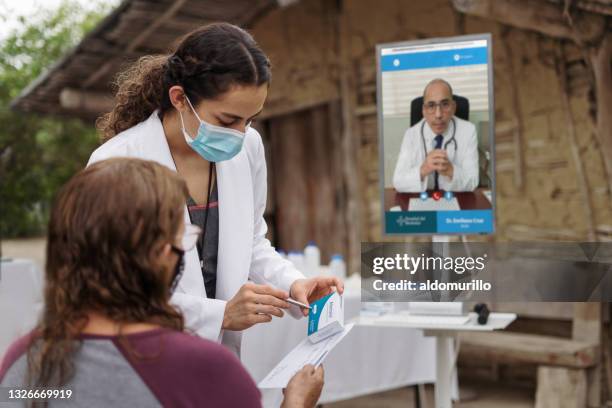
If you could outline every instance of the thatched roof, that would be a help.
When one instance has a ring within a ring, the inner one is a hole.
[[[114,77],[123,65],[147,54],[165,53],[180,36],[201,25],[216,21],[226,21],[248,28],[264,14],[291,1],[269,0],[233,0],[229,1],[207,0],[125,0],[111,13],[71,51],[27,87],[12,103],[13,108],[26,112],[34,112],[64,116],[79,117],[86,120],[92,120],[110,104],[110,85]]]
[[[247,28],[251,27],[264,15],[274,9],[296,2],[296,0],[125,0],[68,54],[28,86],[12,103],[12,107],[21,111],[75,117],[92,120],[112,106],[110,85],[121,67],[143,55],[167,52],[169,48],[180,36],[201,25],[215,21],[227,21]],[[532,29],[553,37],[576,38],[583,43],[596,42],[609,28],[609,18],[612,14],[612,0],[449,0],[458,11],[525,29]],[[350,0],[345,0],[349,6]]]

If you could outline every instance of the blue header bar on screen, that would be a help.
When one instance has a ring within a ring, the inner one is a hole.
[[[483,64],[487,64],[487,47],[475,47],[473,48],[463,48],[447,50],[418,52],[387,55],[381,56],[381,67],[382,71],[394,71],[431,68]]]

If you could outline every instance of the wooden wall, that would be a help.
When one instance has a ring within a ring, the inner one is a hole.
[[[570,43],[552,39],[533,32],[508,27],[482,18],[466,16],[456,12],[448,0],[412,2],[396,0],[357,0],[338,2],[323,0],[303,0],[289,7],[272,12],[261,20],[251,31],[272,59],[274,76],[269,104],[264,114],[269,117],[340,98],[351,105],[349,136],[359,145],[354,158],[357,164],[358,190],[349,190],[349,200],[357,200],[359,206],[358,235],[361,241],[381,240],[378,164],[378,132],[375,99],[376,82],[375,47],[377,43],[485,32],[492,32],[495,83],[497,180],[497,240],[612,240],[612,210],[603,159],[597,139],[592,115],[591,74],[579,48]],[[341,96],[343,78],[351,91]]]
[[[338,147],[340,134],[333,116],[337,114],[338,103],[331,103],[272,118],[267,123],[266,138],[269,155],[268,165],[270,198],[274,209],[272,215],[276,234],[275,241],[279,249],[286,251],[302,250],[309,241],[314,241],[320,248],[323,263],[328,263],[332,253],[347,253],[346,230],[343,218],[337,215],[345,212],[345,195],[343,191]]]

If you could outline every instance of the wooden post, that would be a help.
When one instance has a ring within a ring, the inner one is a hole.
[[[612,406],[612,303],[606,303],[605,305],[608,309],[608,328],[603,343],[603,349],[602,353],[604,368],[605,366],[606,388],[605,397],[608,401],[608,406]]]
[[[587,237],[588,241],[597,241],[595,225],[594,213],[588,181],[586,174],[585,169],[580,153],[576,128],[573,115],[571,109],[567,79],[567,70],[564,52],[563,51],[563,44],[559,42],[556,52],[556,65],[560,91],[561,100],[561,104],[567,123],[567,143],[570,148],[578,181],[578,185],[580,190],[580,199],[585,202],[583,204],[587,226]]]
[[[608,186],[608,194],[612,196],[612,115],[610,115],[610,111],[612,104],[612,69],[611,65],[612,55],[612,33],[608,32],[599,46],[591,49],[588,54],[595,80],[595,88],[597,112],[596,125],[598,138],[607,174]]]
[[[523,139],[524,121],[520,103],[519,90],[518,91],[519,82],[517,81],[513,63],[513,55],[509,37],[510,31],[510,27],[504,27],[502,35],[503,40],[502,42],[507,61],[507,70],[510,81],[510,85],[512,104],[512,109],[515,115],[514,120],[515,125],[513,132],[514,162],[514,177],[515,187],[521,192],[524,188],[524,168]]]
[[[587,382],[585,370],[560,367],[539,366],[537,376],[536,408],[582,408],[586,406],[587,396]]]
[[[602,303],[594,302],[574,303],[574,315],[572,331],[572,339],[591,342],[599,345],[601,350],[602,338]],[[587,370],[587,407],[594,408],[601,406],[601,373],[602,365],[600,356],[597,356],[597,363],[594,367]]]
[[[343,159],[343,178],[346,188],[346,195],[347,199],[345,217],[346,222],[348,247],[347,262],[347,274],[350,275],[354,271],[358,270],[360,263],[361,239],[360,226],[360,212],[359,199],[360,195],[358,158],[359,140],[355,133],[355,124],[356,90],[354,74],[352,67],[350,49],[350,30],[347,26],[347,18],[343,14],[343,0],[338,0],[335,5],[334,15],[336,22],[336,43],[338,59],[338,64],[340,68],[339,84],[339,91],[341,102],[342,132],[341,148]]]

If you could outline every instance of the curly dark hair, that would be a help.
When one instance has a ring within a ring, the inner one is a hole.
[[[188,193],[186,183],[175,173],[160,164],[138,159],[116,158],[93,164],[73,177],[59,192],[52,210],[48,231],[45,276],[44,311],[28,350],[28,384],[37,387],[58,387],[64,385],[73,375],[72,357],[79,344],[77,337],[87,323],[87,312],[96,312],[120,324],[146,322],[181,331],[185,328],[183,317],[169,302],[170,274],[159,255],[165,244],[175,242],[184,214],[184,207]]]
[[[203,99],[213,99],[226,92],[234,85],[251,85],[260,86],[271,82],[271,66],[269,60],[250,34],[237,26],[227,23],[214,23],[195,30],[185,36],[179,43],[175,51],[167,55],[156,55],[143,57],[118,75],[115,84],[117,90],[115,96],[116,104],[112,111],[99,118],[96,125],[104,141],[129,128],[145,120],[154,110],[159,109],[162,117],[172,106],[169,97],[169,90],[172,86],[180,85],[194,105]]]

